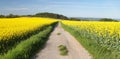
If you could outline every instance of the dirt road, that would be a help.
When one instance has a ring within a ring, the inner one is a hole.
[[[35,58],[36,59],[92,59],[92,57],[85,49],[75,38],[62,28],[60,24],[58,24],[58,25],[55,29],[51,34],[48,40],[44,49],[43,49],[39,52],[37,54]],[[58,46],[60,45],[65,45],[67,48],[69,52],[68,51],[68,55],[64,56],[60,55],[60,52]],[[57,33],[62,33],[59,35],[57,35]]]

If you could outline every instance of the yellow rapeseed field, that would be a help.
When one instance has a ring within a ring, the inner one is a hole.
[[[79,21],[81,22],[75,21],[63,21],[63,23],[74,27],[78,27],[78,28],[86,30],[90,32],[96,33],[97,35],[101,35],[105,36],[106,33],[110,33],[107,35],[111,35],[111,36],[115,34],[116,34],[120,35],[120,29],[119,31],[120,27],[119,24],[120,26],[120,22],[104,22],[90,21]]]
[[[12,36],[18,36],[23,35],[27,32],[36,30],[39,26],[39,28],[45,25],[48,25],[56,21],[48,18],[2,18],[4,19],[0,19],[0,40],[9,40],[9,39],[14,37]]]

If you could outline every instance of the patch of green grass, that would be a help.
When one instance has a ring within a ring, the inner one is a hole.
[[[58,47],[60,51],[60,54],[64,56],[67,55],[68,55],[68,51],[66,47],[67,46],[61,45],[58,46]]]
[[[57,35],[61,35],[61,33],[57,33]]]

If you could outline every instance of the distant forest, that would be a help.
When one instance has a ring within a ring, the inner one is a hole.
[[[78,18],[76,18],[72,17],[72,18],[59,14],[46,12],[42,12],[44,13],[39,13],[32,15],[16,15],[12,14],[6,15],[0,15],[0,18],[12,18],[25,17],[45,17],[50,18],[61,19],[65,20],[63,19],[67,20],[71,20],[82,21],[112,21],[117,22],[118,20],[106,18],[103,18],[99,20],[98,20],[84,19],[85,20]]]

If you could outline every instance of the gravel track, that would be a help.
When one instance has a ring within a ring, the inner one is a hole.
[[[44,50],[43,48],[40,52],[37,53],[35,59],[92,59],[92,56],[88,53],[87,49],[86,51],[85,49],[74,37],[62,28],[60,22],[55,28],[55,29],[51,34],[47,42],[46,43],[45,48],[44,46]],[[60,55],[60,52],[58,46],[60,45],[65,45],[67,48],[69,52],[68,51],[68,55],[64,56]],[[59,35],[57,35],[57,33],[62,33]]]

